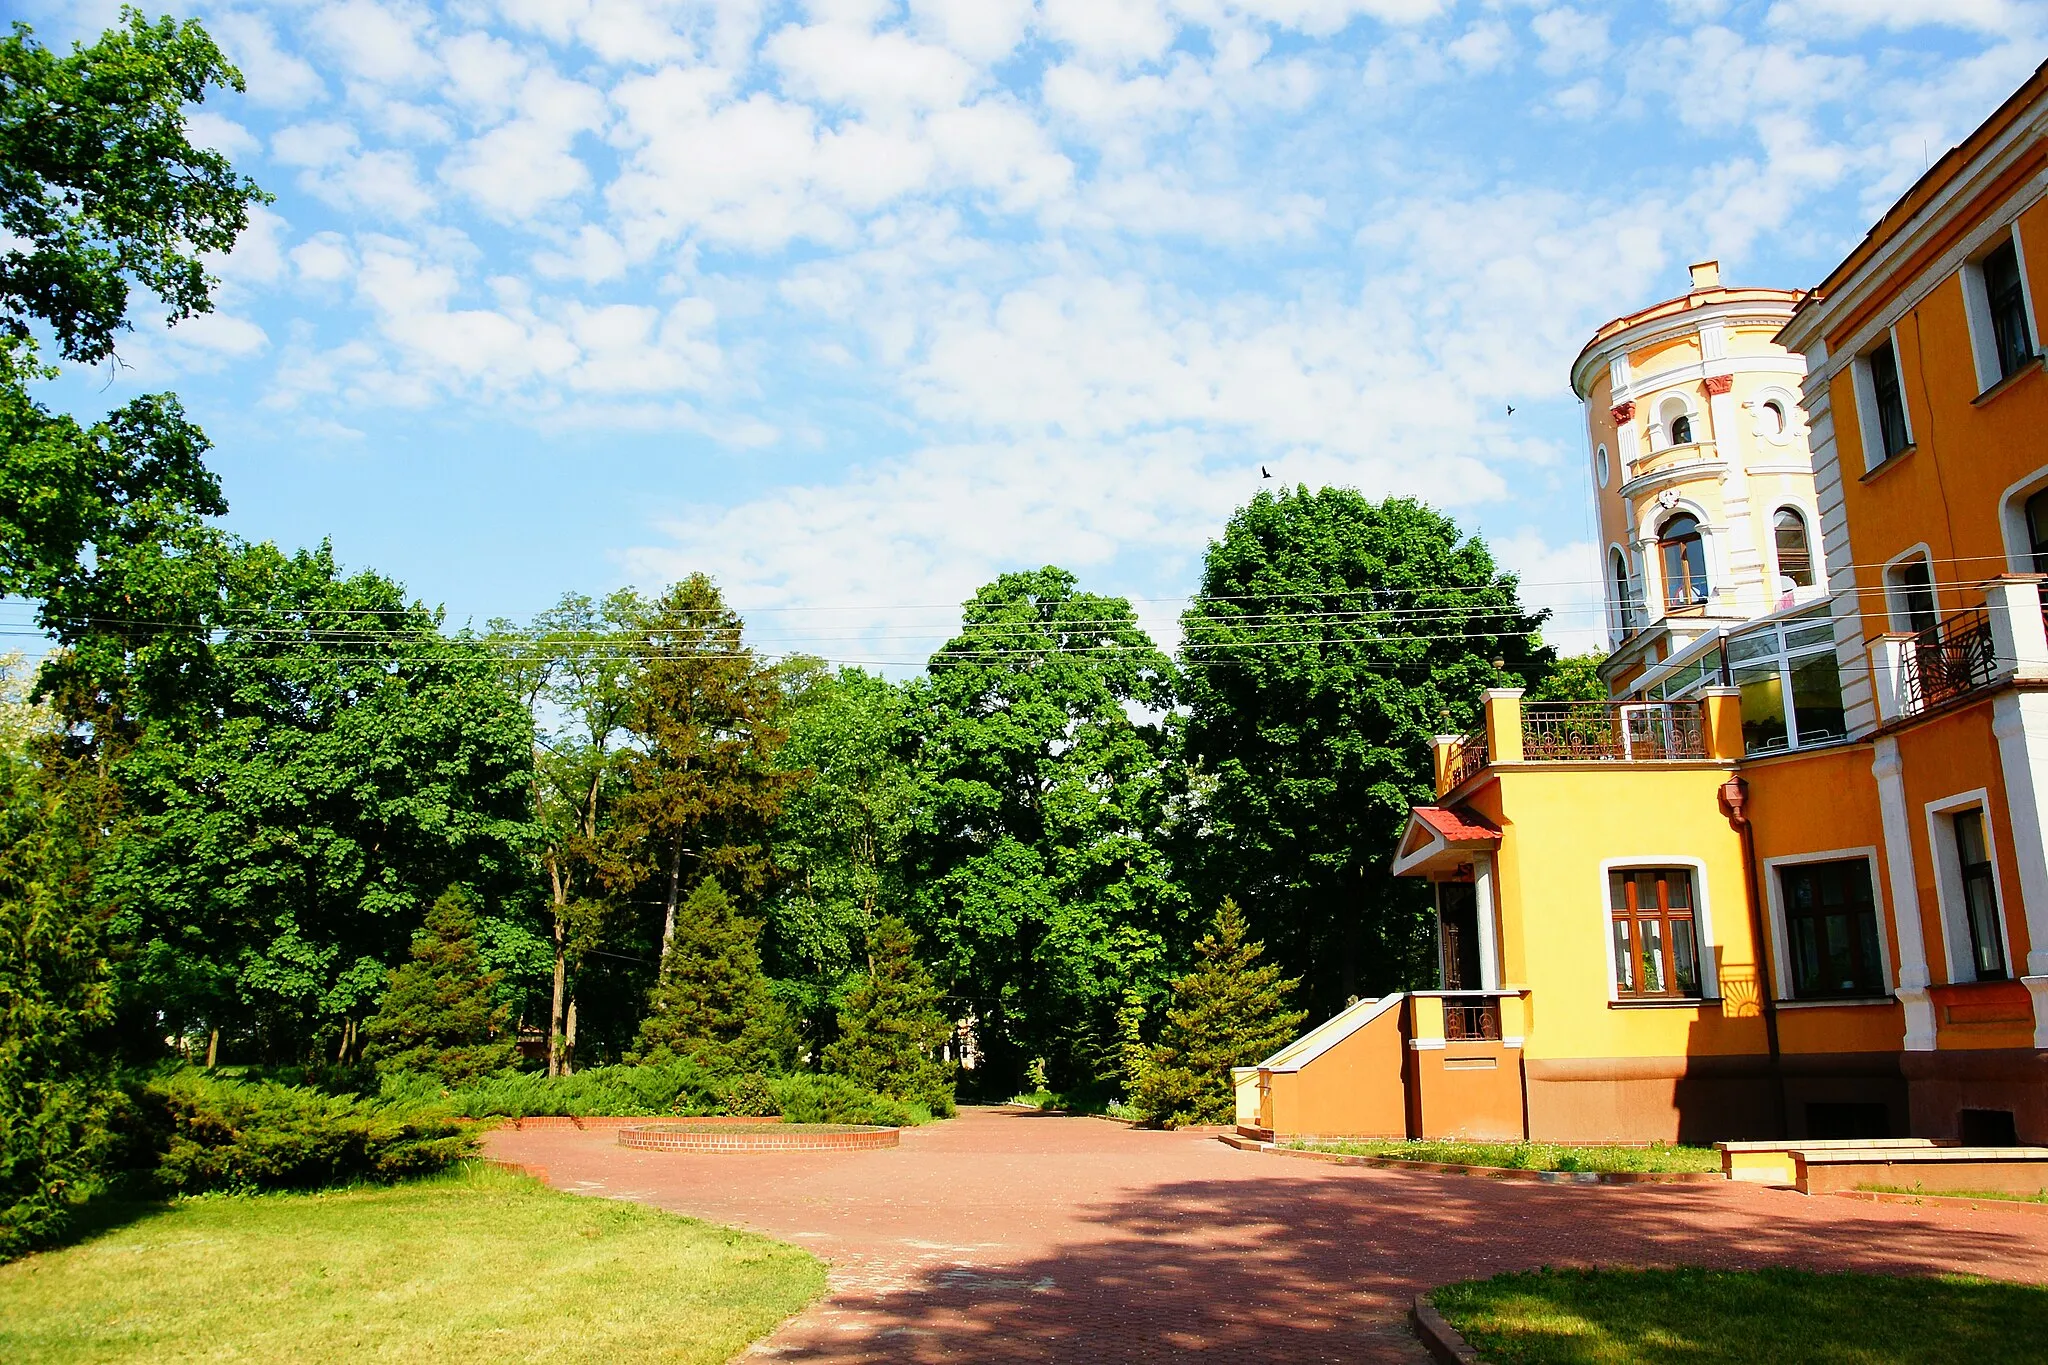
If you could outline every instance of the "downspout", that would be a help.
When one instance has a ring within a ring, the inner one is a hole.
[[[1775,986],[1772,976],[1770,941],[1767,936],[1754,844],[1753,827],[1746,810],[1748,784],[1740,775],[1732,775],[1719,790],[1730,821],[1740,835],[1762,1011],[1766,1034],[1769,1078],[1778,1137],[1790,1137],[1782,1068]]]

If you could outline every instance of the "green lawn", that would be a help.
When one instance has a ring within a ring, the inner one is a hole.
[[[2036,1365],[2048,1340],[2048,1289],[1972,1279],[1823,1275],[1787,1270],[1744,1272],[1687,1269],[1664,1271],[1535,1271],[1443,1287],[1432,1295],[1439,1310],[1490,1365],[1744,1365],[1764,1361],[1800,1362],[1804,1365],[1890,1365],[1966,1361],[1973,1365]]]
[[[1857,1185],[1858,1190],[1926,1197],[1996,1200],[2024,1203],[2048,1203],[2048,1190],[2030,1194],[1992,1191],[1929,1190],[1922,1188],[1880,1184]]]
[[[1582,1146],[1542,1143],[1499,1143],[1444,1141],[1375,1140],[1371,1141],[1302,1143],[1291,1144],[1298,1149],[1433,1162],[1513,1169],[1574,1172],[1720,1172],[1720,1154],[1712,1148],[1654,1145],[1647,1147],[1611,1146]]]
[[[556,1193],[523,1176],[471,1164],[444,1176],[412,1183],[311,1194],[197,1198],[125,1210],[130,1219],[76,1245],[0,1266],[0,1360],[14,1362],[271,1361],[725,1361],[823,1292],[824,1267],[801,1249],[634,1205]]]

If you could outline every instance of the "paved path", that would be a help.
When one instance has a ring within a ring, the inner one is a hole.
[[[608,1133],[498,1131],[486,1139],[491,1156],[543,1167],[551,1184],[577,1193],[631,1199],[805,1245],[832,1264],[831,1294],[754,1350],[762,1358],[810,1362],[1141,1361],[1236,1349],[1261,1362],[1424,1360],[1401,1320],[1412,1294],[1449,1281],[1548,1263],[1766,1265],[1914,1272],[1952,1271],[2048,1283],[2048,1215],[1867,1204],[1742,1186],[1564,1187],[1333,1166],[1228,1148],[1209,1134],[1136,1132],[1102,1120],[982,1108],[943,1125],[905,1131],[900,1148],[870,1153],[680,1154],[622,1150]]]

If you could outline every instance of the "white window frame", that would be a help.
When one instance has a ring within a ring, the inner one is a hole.
[[[1779,565],[1775,522],[1779,512],[1789,510],[1798,514],[1805,528],[1810,562],[1809,568],[1815,583],[1803,588],[1795,586],[1793,590],[1795,603],[1802,592],[1810,594],[1825,590],[1827,576],[1825,558],[1819,540],[1818,517],[1813,509],[1793,498],[1785,498],[1771,505],[1767,525],[1770,549],[1772,600],[1776,595],[1776,578],[1783,576]]]
[[[1608,448],[1602,443],[1597,446],[1595,456],[1595,474],[1598,487],[1604,489],[1608,486],[1611,469]]]
[[[1796,440],[1802,421],[1802,408],[1797,394],[1778,386],[1769,386],[1754,393],[1744,404],[1751,414],[1752,433],[1759,442],[1780,446],[1790,446]],[[1783,421],[1776,434],[1764,430],[1763,408],[1775,404],[1783,414]]]
[[[1671,422],[1663,415],[1673,403],[1681,405],[1684,411],[1676,414],[1689,420],[1691,427],[1691,439],[1683,444],[1692,445],[1702,444],[1701,432],[1702,414],[1690,395],[1681,389],[1667,392],[1651,400],[1648,427],[1653,452],[1671,448],[1678,444],[1671,440]]]
[[[1966,983],[1978,981],[1972,956],[1959,857],[1952,821],[1954,816],[1974,809],[1982,811],[1988,853],[1990,858],[2002,950],[2007,972],[2006,980],[2018,980],[2021,970],[2013,958],[1995,824],[1987,789],[1981,787],[1926,803],[1923,809],[1932,854],[1947,977],[1950,983]]]
[[[1721,999],[1711,913],[1705,861],[1696,857],[1673,855],[1631,855],[1602,861],[1599,866],[1596,903],[1599,911],[1599,949],[1605,961],[1609,1004],[1636,1007],[1696,1007]],[[1700,996],[1669,999],[1620,998],[1614,962],[1610,897],[1610,874],[1617,871],[1680,868],[1691,871],[1695,904],[1693,910],[1700,975]]]
[[[1901,604],[1900,586],[1894,582],[1894,572],[1913,559],[1923,559],[1928,566],[1930,585],[1934,600],[1934,612],[1937,623],[1944,618],[1941,602],[1941,586],[1933,571],[1933,559],[1930,546],[1925,542],[1919,542],[1886,561],[1881,571],[1881,582],[1884,592],[1887,631],[1894,634],[1912,634],[1909,622],[1905,619]]]
[[[1995,337],[1991,323],[1988,292],[1983,275],[1983,260],[2009,241],[2013,246],[2019,271],[2023,306],[2031,340],[2037,357],[2043,349],[2026,263],[2024,244],[2015,219],[1974,250],[1958,272],[1979,394],[1987,392],[2001,382]]]
[[[1885,341],[1889,341],[1900,377],[1901,409],[1906,430],[1906,443],[1899,454],[1912,450],[1916,445],[1910,408],[1905,395],[1903,358],[1895,324],[1885,328],[1882,339],[1875,341],[1856,356],[1852,364],[1852,380],[1855,394],[1859,433],[1863,445],[1865,473],[1874,470],[1891,458],[1886,456],[1869,358]]]
[[[2008,570],[2015,573],[2034,573],[2029,533],[2025,513],[2025,503],[2035,494],[2048,487],[2048,465],[2043,465],[2011,484],[2000,495],[2000,525],[2006,551]]]
[[[1890,937],[1892,925],[1875,845],[1852,848],[1787,855],[1762,860],[1770,918],[1773,986],[1778,1004],[1804,1008],[1853,1005],[1889,998],[1897,983]],[[1792,963],[1790,955],[1788,921],[1779,869],[1785,867],[1863,859],[1869,867],[1873,904],[1878,923],[1878,940],[1883,991],[1880,996],[1825,999],[1800,999],[1792,994]]]

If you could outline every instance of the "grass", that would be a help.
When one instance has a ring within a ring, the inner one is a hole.
[[[443,1176],[397,1185],[308,1194],[199,1197],[120,1210],[126,1221],[82,1243],[0,1266],[0,1359],[19,1362],[264,1361],[351,1362],[364,1359],[499,1362],[510,1360],[725,1361],[823,1292],[824,1267],[802,1249],[631,1204],[556,1193],[525,1177],[470,1162]]]
[[[1908,1365],[1912,1362],[1970,1361],[1971,1365],[2034,1365],[2048,1336],[2048,1289],[1958,1277],[1903,1278],[1781,1270],[1733,1271],[1684,1269],[1656,1271],[1534,1271],[1443,1287],[1431,1295],[1439,1309],[1486,1361],[1499,1365],[1744,1365],[1760,1361],[1810,1362],[1814,1365]]]
[[[1721,1171],[1720,1153],[1711,1148],[1654,1144],[1647,1147],[1617,1146],[1580,1146],[1544,1143],[1493,1143],[1431,1140],[1412,1141],[1392,1139],[1349,1142],[1294,1143],[1297,1149],[1497,1168],[1571,1172],[1638,1172],[1657,1173]]]
[[[1857,1185],[1858,1190],[1924,1197],[1930,1197],[1993,1200],[2022,1203],[2048,1203],[2048,1189],[2030,1194],[1992,1191],[1930,1190],[1922,1188],[1880,1184]]]

